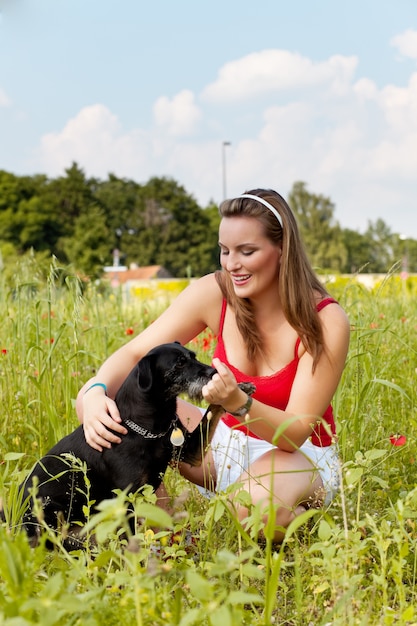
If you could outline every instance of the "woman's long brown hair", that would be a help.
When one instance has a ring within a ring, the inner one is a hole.
[[[237,198],[223,201],[219,209],[221,217],[247,216],[257,218],[262,224],[266,235],[274,245],[281,246],[282,252],[279,276],[277,285],[285,316],[289,323],[296,331],[306,349],[313,356],[313,372],[324,349],[323,333],[316,307],[317,293],[326,298],[329,294],[315,273],[306,254],[294,215],[285,200],[274,190],[256,189],[244,193],[261,197],[275,207],[282,219],[282,227],[272,212],[258,201],[249,198]],[[230,275],[220,270],[215,273],[217,281],[228,303],[235,313],[237,326],[246,343],[248,358],[252,360],[265,349],[258,329],[250,300],[236,297]]]

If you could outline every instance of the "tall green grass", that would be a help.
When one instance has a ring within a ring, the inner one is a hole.
[[[253,509],[249,523],[243,528],[228,505],[229,494],[220,494],[208,502],[172,468],[167,471],[166,481],[176,512],[170,517],[156,507],[153,493],[146,491],[136,498],[120,492],[114,500],[103,503],[98,513],[89,516],[87,531],[95,534],[96,544],[84,551],[66,552],[59,538],[50,537],[56,547],[49,552],[43,544],[31,549],[19,527],[22,509],[17,487],[35,461],[77,424],[73,403],[78,390],[108,355],[155,319],[163,305],[136,298],[127,303],[120,293],[108,291],[105,287],[82,282],[52,261],[46,272],[28,257],[15,270],[13,279],[0,277],[0,351],[1,424],[0,433],[0,491],[7,520],[0,528],[0,624],[11,626],[66,624],[88,626],[108,624],[237,626],[243,624],[270,625],[362,625],[417,624],[416,578],[417,574],[417,478],[415,386],[417,367],[417,320],[416,287],[391,275],[371,292],[352,281],[335,282],[330,288],[351,317],[352,337],[348,361],[334,404],[337,415],[340,451],[343,459],[341,492],[325,511],[310,511],[293,522],[280,548],[270,542],[272,529],[266,529],[262,546],[255,539],[260,517]],[[210,361],[213,339],[207,332],[191,344],[202,360]],[[126,499],[133,500],[138,522],[137,534],[130,536],[124,515]],[[392,435],[405,435],[406,443],[398,447],[391,442]]]

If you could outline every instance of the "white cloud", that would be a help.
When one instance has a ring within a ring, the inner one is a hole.
[[[201,112],[195,102],[194,94],[188,90],[183,90],[171,99],[164,96],[159,98],[154,105],[154,117],[156,124],[169,134],[173,136],[191,135],[196,126],[201,117]]]
[[[243,125],[227,135],[233,140],[238,131],[243,131],[239,139],[232,142],[227,162],[227,190],[233,195],[249,187],[272,186],[286,194],[296,180],[304,180],[312,191],[330,196],[336,206],[335,216],[345,226],[364,229],[369,220],[374,221],[388,212],[387,224],[410,232],[408,209],[416,206],[417,189],[415,179],[417,165],[417,74],[413,74],[406,86],[386,85],[381,89],[369,78],[352,81],[356,64],[352,59],[333,58],[322,64],[300,62],[297,72],[287,72],[287,82],[283,71],[279,80],[266,79],[264,70],[258,64],[258,76],[253,63],[245,64],[247,57],[222,69],[217,82],[207,87],[204,95],[226,100],[235,96],[239,100],[235,104],[237,112],[248,94],[248,84],[253,86],[252,92],[260,94],[263,88],[262,108],[258,104],[258,115],[262,122],[256,132],[244,133]],[[298,86],[298,90],[280,96],[281,105],[273,104],[277,94],[267,93],[268,89],[277,89],[281,86],[290,87]],[[402,226],[397,226],[402,207],[406,207]],[[299,57],[288,55],[289,62],[297,65]],[[392,210],[393,203],[400,211],[394,216]],[[242,84],[238,85],[238,69],[241,73]],[[320,89],[311,89],[311,85],[319,85]],[[338,73],[337,68],[344,68],[344,72]]]
[[[140,177],[144,171],[147,176],[147,154],[149,150],[149,139],[146,134],[136,130],[124,134],[117,116],[113,114],[102,104],[95,104],[84,108],[73,118],[69,120],[60,132],[48,133],[42,137],[38,158],[44,169],[51,175],[59,174],[74,161],[87,170],[90,175],[105,177],[110,172],[126,176]]]
[[[399,87],[391,85],[386,86],[381,92],[381,101],[388,123],[392,129],[404,135],[410,134],[417,129],[417,72],[411,75],[408,85],[405,87]]]
[[[414,59],[417,59],[417,30],[409,29],[402,33],[392,38],[390,42],[392,46],[396,47],[403,56]]]
[[[12,102],[10,98],[9,98],[4,90],[0,88],[0,107],[7,107],[11,106]]]
[[[205,87],[200,109],[192,91],[183,90],[170,99],[163,97],[156,100],[153,110],[155,126],[149,129],[123,129],[118,117],[102,104],[85,107],[59,131],[43,136],[40,151],[41,169],[54,176],[76,160],[89,174],[104,178],[110,172],[144,182],[151,176],[172,176],[204,205],[211,199],[218,201],[222,198],[222,140],[231,140],[231,146],[227,148],[227,190],[229,195],[239,194],[245,189],[262,186],[274,187],[286,195],[296,180],[304,180],[312,192],[328,195],[336,205],[335,217],[346,227],[365,229],[368,221],[382,217],[399,232],[408,232],[417,239],[417,233],[409,232],[407,216],[399,223],[400,212],[391,210],[398,197],[398,205],[416,208],[417,134],[417,73],[411,75],[405,86],[385,85],[382,89],[366,76],[354,82],[356,58],[333,57],[322,63],[315,63],[301,56],[281,51],[267,51],[246,57],[221,68],[217,82]],[[291,91],[281,94],[277,103],[276,91],[284,86]],[[256,102],[247,101],[252,93],[263,97]]]
[[[277,91],[327,84],[328,88],[339,92],[344,90],[347,84],[351,81],[357,66],[357,58],[336,55],[323,62],[314,62],[310,59],[299,54],[283,50],[266,50],[250,54],[240,59],[225,64],[219,71],[217,80],[207,86],[203,92],[203,97],[210,101],[221,102],[234,102],[240,99],[253,97]]]
[[[356,93],[358,97],[365,100],[370,99],[374,99],[377,95],[377,87],[374,81],[367,78],[362,78],[355,83],[353,87],[354,92]]]

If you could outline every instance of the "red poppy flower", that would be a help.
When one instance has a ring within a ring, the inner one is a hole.
[[[130,335],[134,334],[134,329],[132,327],[128,327],[127,329],[126,327],[125,333],[126,335]]]
[[[209,350],[211,343],[211,342],[210,338],[206,337],[203,339],[202,349],[205,351]]]
[[[406,444],[407,440],[406,436],[405,435],[401,435],[395,434],[397,435],[391,435],[390,440],[391,444],[395,446],[402,446]]]
[[[54,311],[51,310],[50,312],[46,312],[42,314],[42,319],[55,318],[55,314]]]
[[[7,354],[7,349],[3,348],[1,351],[1,352],[3,355]]]

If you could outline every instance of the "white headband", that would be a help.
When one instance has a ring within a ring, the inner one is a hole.
[[[245,198],[252,199],[262,204],[272,212],[278,221],[281,226],[282,229],[283,227],[282,219],[278,211],[267,201],[263,198],[262,197],[250,194],[243,194],[237,197],[238,198]]]

